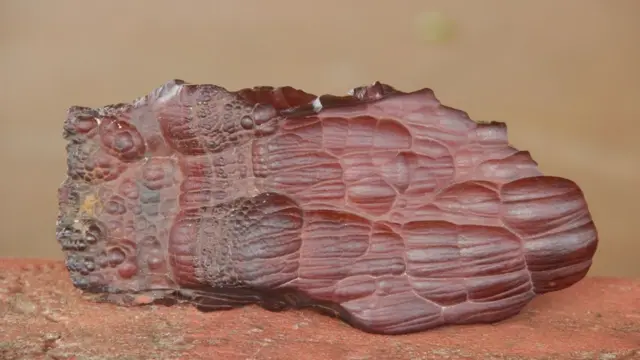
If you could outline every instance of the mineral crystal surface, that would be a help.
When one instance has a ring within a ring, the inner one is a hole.
[[[318,96],[290,87],[256,87],[232,92],[216,85],[197,85],[175,80],[130,103],[93,108],[70,107],[64,127],[68,158],[68,177],[60,187],[57,238],[66,255],[67,266],[74,286],[120,304],[176,301],[192,303],[205,310],[222,310],[255,303],[273,311],[294,307],[311,307],[336,315],[353,326],[368,332],[391,334],[414,332],[448,324],[495,322],[517,314],[535,295],[567,288],[583,278],[589,269],[597,246],[597,233],[581,189],[571,180],[542,174],[529,153],[509,145],[505,123],[472,121],[465,112],[442,105],[429,88],[406,93],[380,83],[354,88],[347,96]]]

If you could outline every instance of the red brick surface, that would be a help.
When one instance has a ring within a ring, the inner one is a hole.
[[[127,308],[92,302],[72,287],[61,262],[34,260],[0,259],[0,359],[310,359],[348,359],[353,360],[378,359],[640,359],[640,280],[589,277],[567,290],[538,297],[519,315],[495,325],[451,326],[417,334],[394,336],[370,335],[352,328],[338,320],[308,311],[269,312],[254,306],[236,310],[202,314],[190,306],[150,306]]]

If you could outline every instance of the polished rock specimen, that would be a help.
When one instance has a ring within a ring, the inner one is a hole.
[[[67,142],[68,176],[59,189],[58,236],[74,286],[87,292],[103,294],[105,299],[127,305],[154,302],[190,302],[205,310],[222,310],[255,303],[274,311],[294,307],[311,307],[337,316],[366,332],[393,334],[413,332],[448,324],[495,322],[517,314],[535,295],[566,288],[582,279],[590,268],[597,245],[597,233],[581,189],[572,181],[542,174],[528,152],[510,146],[504,123],[476,123],[464,112],[442,105],[429,88],[407,93],[378,82],[351,90],[348,96],[313,95],[290,87],[256,87],[233,92],[214,85],[195,85],[175,80],[128,104],[117,104],[99,108],[71,107],[63,127]]]

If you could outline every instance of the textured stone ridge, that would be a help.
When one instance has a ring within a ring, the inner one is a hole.
[[[0,258],[0,359],[59,360],[85,359],[106,360],[186,359],[263,360],[289,359],[312,360],[413,360],[417,359],[480,360],[635,360],[640,358],[640,280],[588,277],[571,288],[536,298],[518,315],[494,325],[471,325],[441,328],[421,333],[397,336],[377,336],[356,331],[340,322],[308,310],[274,313],[252,306],[232,311],[202,313],[189,306],[155,306],[127,308],[89,301],[71,285],[64,264],[57,261]]]
[[[581,189],[571,180],[541,174],[529,153],[509,145],[505,123],[476,123],[465,112],[442,105],[429,88],[407,93],[381,83],[355,88],[348,96],[314,95],[289,87],[257,87],[233,92],[214,85],[194,85],[174,80],[130,104],[118,104],[95,109],[73,106],[64,125],[64,136],[68,141],[68,177],[60,188],[57,233],[73,283],[80,289],[101,294],[120,304],[136,304],[156,301],[187,300],[206,310],[222,310],[256,303],[269,310],[313,306],[367,332],[398,334],[430,329],[443,325],[497,322],[517,314],[535,295],[570,287],[586,275],[597,247],[597,233]]]

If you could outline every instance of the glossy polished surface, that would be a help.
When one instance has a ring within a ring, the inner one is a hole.
[[[110,294],[121,303],[131,294],[146,294],[158,300],[183,296],[204,309],[216,310],[257,303],[270,310],[310,306],[334,313],[356,327],[369,332],[395,334],[427,330],[441,325],[495,322],[517,314],[535,295],[563,289],[582,279],[588,271],[598,244],[597,233],[581,189],[569,179],[542,175],[529,153],[509,145],[505,123],[476,123],[464,112],[441,104],[429,88],[405,93],[380,82],[352,89],[348,96],[314,95],[289,87],[256,87],[233,92],[217,85],[192,85],[176,79],[129,104],[111,105],[95,109],[73,106],[63,126],[68,155],[68,177],[60,188],[57,233],[74,286],[89,292]]]

